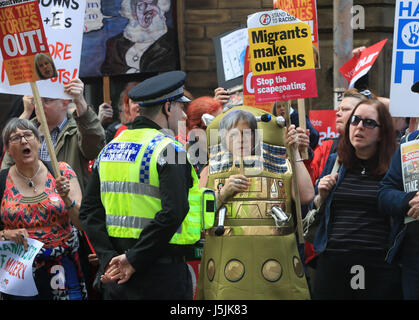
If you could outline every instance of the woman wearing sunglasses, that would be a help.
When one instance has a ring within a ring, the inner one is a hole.
[[[380,181],[388,169],[396,146],[391,115],[386,107],[379,100],[369,99],[356,105],[347,123],[336,153],[330,156],[317,186],[317,193],[314,202],[317,207],[322,206],[323,216],[314,243],[314,250],[320,254],[317,267],[313,298],[318,299],[401,299],[400,271],[398,266],[385,263],[385,256],[388,249],[390,230],[390,219],[378,212],[377,195]],[[340,166],[336,174],[330,174],[336,160]]]

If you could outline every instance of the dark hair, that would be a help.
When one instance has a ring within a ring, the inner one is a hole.
[[[360,101],[354,108],[349,119],[352,117],[360,105],[366,105],[374,107],[376,109],[378,116],[378,121],[381,125],[380,129],[380,141],[377,142],[377,151],[371,160],[371,173],[375,175],[382,175],[387,171],[390,165],[391,159],[396,148],[396,136],[391,116],[388,110],[382,102],[376,99],[370,99],[365,101]],[[356,163],[355,149],[351,143],[349,136],[350,120],[348,120],[346,124],[343,136],[340,140],[338,148],[338,155],[341,163],[348,169],[352,169]]]
[[[118,110],[120,114],[119,115],[121,123],[125,123],[128,122],[126,118],[125,110],[125,106],[129,105],[129,99],[130,99],[128,95],[129,91],[138,84],[141,82],[139,82],[133,81],[135,82],[131,82],[127,83],[124,89],[120,94],[119,100],[118,103]]]

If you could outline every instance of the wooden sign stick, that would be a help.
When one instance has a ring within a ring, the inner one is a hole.
[[[103,79],[103,101],[106,103],[111,104],[110,93],[110,89],[109,76],[104,76]]]
[[[299,127],[304,129],[305,131],[306,127],[306,117],[305,104],[305,100],[303,99],[298,99],[298,109],[299,123]],[[307,148],[303,148],[305,149],[301,150],[301,155],[302,159],[307,160],[308,158],[308,152]]]
[[[294,156],[294,147],[289,147],[287,153],[287,154],[291,163],[292,172],[293,178],[293,187],[295,199],[294,198],[296,211],[297,221],[297,227],[298,239],[299,243],[304,243],[303,228],[301,209],[301,205],[299,189],[298,184],[298,176],[296,168],[296,160]],[[290,101],[287,102],[285,110],[288,127],[291,122],[290,119]]]
[[[59,170],[55,152],[52,142],[50,134],[45,115],[42,103],[36,82],[30,82],[31,87],[35,103],[36,108],[40,117],[39,121],[40,121],[41,126],[45,139],[52,166],[54,173],[56,179],[61,175]]]

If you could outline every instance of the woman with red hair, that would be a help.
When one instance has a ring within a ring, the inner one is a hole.
[[[188,132],[189,131],[197,128],[206,130],[206,126],[202,120],[202,116],[206,113],[211,115],[215,117],[216,116],[222,113],[222,105],[217,101],[213,98],[208,96],[203,96],[192,101],[189,105],[187,111],[187,121],[186,123]]]
[[[187,116],[186,125],[189,148],[188,150],[191,157],[191,161],[194,166],[198,176],[203,168],[207,163],[207,156],[206,127],[207,127],[202,118],[205,113],[215,117],[222,113],[222,104],[211,97],[207,96],[203,96],[193,100],[189,105],[186,112]]]

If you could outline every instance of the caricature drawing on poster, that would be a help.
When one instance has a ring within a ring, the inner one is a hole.
[[[173,17],[172,0],[111,0],[107,1],[93,0],[88,0],[85,18],[85,30],[83,38],[83,43],[80,73],[82,77],[102,76],[138,73],[163,72],[177,69],[179,64],[177,37]]]

